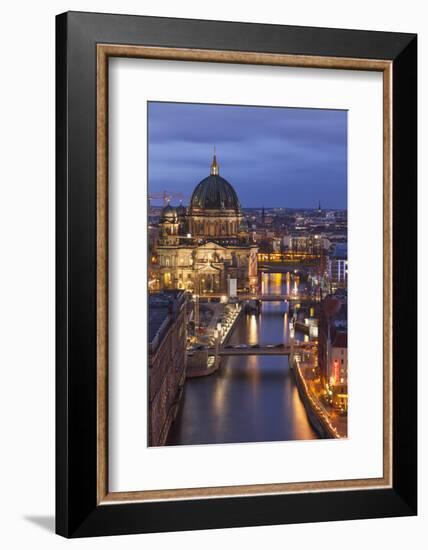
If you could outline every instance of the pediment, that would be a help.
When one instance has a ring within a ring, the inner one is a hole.
[[[213,242],[207,242],[209,243],[205,243],[202,245],[198,246],[198,251],[201,250],[211,250],[209,251],[216,250],[226,250],[226,247],[225,247]]]
[[[200,267],[198,266],[197,270],[200,274],[201,272],[208,273],[217,273],[222,270],[221,269],[221,268],[216,267],[211,264],[207,264]]]

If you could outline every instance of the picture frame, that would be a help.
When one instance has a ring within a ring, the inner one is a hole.
[[[417,511],[417,404],[416,297],[414,292],[416,276],[417,161],[417,36],[412,34],[240,23],[73,12],[58,15],[56,21],[56,453],[56,532],[64,537],[77,537],[295,523],[415,515]],[[154,491],[150,496],[138,490],[122,494],[109,493],[108,480],[108,181],[108,62],[111,57],[126,57],[256,65],[374,71],[383,73],[383,282],[384,288],[383,331],[383,438],[384,476],[378,479],[343,480],[303,483]],[[411,287],[413,300],[407,295]]]

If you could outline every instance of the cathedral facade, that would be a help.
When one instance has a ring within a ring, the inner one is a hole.
[[[219,175],[219,166],[214,153],[209,176],[205,178],[195,187],[188,207],[181,206],[175,207],[168,205],[163,208],[159,223],[159,233],[157,245],[157,258],[159,282],[160,289],[182,289],[201,294],[220,293],[227,294],[229,280],[236,280],[238,290],[251,292],[257,290],[257,248],[247,227],[237,195],[231,184]]]

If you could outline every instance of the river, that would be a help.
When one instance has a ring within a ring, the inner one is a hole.
[[[300,399],[293,375],[289,367],[287,356],[253,356],[223,357],[220,369],[213,375],[187,380],[182,404],[169,436],[168,445],[182,445],[319,439],[309,422],[304,407]],[[285,302],[265,302],[260,315],[244,314],[239,319],[229,340],[230,345],[243,344],[266,344],[289,343],[289,322]],[[281,293],[287,284],[284,274],[270,274],[264,276],[265,293]]]

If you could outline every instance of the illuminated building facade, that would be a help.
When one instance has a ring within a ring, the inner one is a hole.
[[[347,259],[347,245],[342,243],[336,245],[330,258],[328,264],[328,271],[331,288],[333,292],[338,289],[347,287],[348,262]]]
[[[348,368],[347,332],[342,329],[336,332],[331,343],[331,355],[330,364],[329,383],[332,393],[332,401],[334,406],[347,410],[348,402],[348,392],[347,388]]]
[[[175,207],[168,204],[162,211],[159,224],[159,233],[157,245],[157,265],[160,289],[183,289],[200,294],[219,293],[227,293],[228,279],[236,279],[238,290],[257,290],[257,247],[246,224],[236,192],[230,183],[219,174],[219,165],[214,153],[209,176],[203,179],[194,190],[188,207],[181,206]]]
[[[347,304],[346,299],[341,299],[335,296],[330,295],[325,298],[321,305],[319,317],[318,338],[318,364],[322,386],[328,391],[329,399],[334,406],[342,409],[347,410],[348,400],[347,384],[348,374],[347,329]]]

